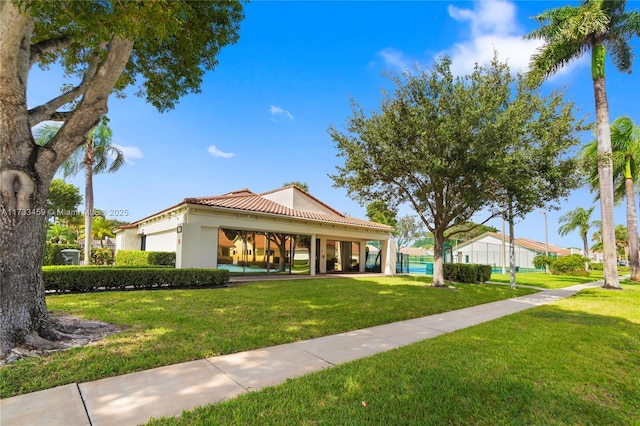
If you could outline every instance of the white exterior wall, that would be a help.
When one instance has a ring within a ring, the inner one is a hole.
[[[190,206],[179,208],[175,211],[166,212],[159,216],[140,223],[137,232],[138,244],[134,249],[140,249],[140,235],[146,235],[146,251],[176,251],[176,268],[212,268],[217,266],[218,228],[309,235],[313,236],[310,253],[311,275],[315,274],[315,240],[320,239],[319,268],[321,273],[326,273],[326,244],[328,240],[359,242],[361,247],[360,254],[360,270],[364,271],[365,264],[364,257],[366,241],[373,240],[386,242],[389,238],[389,231],[337,224],[251,213],[239,212],[234,210],[224,211]],[[383,257],[383,273],[390,275],[395,274],[395,262],[396,254],[393,245],[387,249]],[[182,233],[176,232],[179,224],[182,228]],[[117,241],[130,241],[124,237]]]
[[[177,244],[176,243],[176,229],[150,234],[146,234],[146,239],[145,250],[148,251],[173,252],[176,251]]]
[[[140,235],[138,235],[136,229],[124,229],[119,231],[116,235],[115,240],[115,251],[120,250],[140,250],[141,246],[141,240]]]
[[[453,249],[454,262],[458,263],[470,263],[488,265],[499,267],[503,267],[503,255],[502,240],[490,236],[486,236],[471,243],[463,245]],[[537,253],[533,250],[516,245],[515,250],[516,266],[523,268],[534,268],[533,261]],[[510,246],[507,238],[504,248],[505,267],[509,268],[510,256]]]

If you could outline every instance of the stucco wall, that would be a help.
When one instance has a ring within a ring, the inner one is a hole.
[[[157,251],[172,252],[176,251],[176,233],[175,229],[171,230],[152,234],[146,234],[146,240],[145,251]]]

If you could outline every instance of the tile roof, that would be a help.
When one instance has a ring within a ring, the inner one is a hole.
[[[524,238],[515,238],[514,243],[519,246],[543,253],[546,251],[546,243]],[[549,253],[554,253],[560,256],[566,256],[571,255],[571,250],[549,243],[548,245]],[[470,240],[461,243],[460,245],[465,245],[476,240],[488,235],[492,236],[500,240],[503,238],[503,234],[495,232],[488,231]],[[504,236],[506,242],[509,242],[509,235]]]
[[[246,189],[232,192],[218,196],[191,198],[185,198],[183,202],[187,204],[193,204],[210,207],[268,214],[302,219],[363,227],[391,231],[394,229],[390,226],[351,217],[342,214],[318,200],[298,187],[293,187],[297,190],[300,191],[318,203],[334,212],[332,213],[322,213],[304,210],[292,209],[262,196],[281,190],[287,189],[290,187],[285,187],[278,190],[271,191],[261,194],[256,194]]]

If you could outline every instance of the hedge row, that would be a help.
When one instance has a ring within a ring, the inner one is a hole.
[[[176,260],[176,252],[170,252],[144,251],[138,250],[117,250],[115,262],[117,266],[154,266],[158,265],[175,266]]]
[[[220,286],[229,282],[229,271],[219,269],[179,269],[163,267],[150,268],[146,267],[110,267],[90,266],[86,267],[78,266],[52,266],[43,268],[43,278],[45,290],[59,292],[84,292],[100,290],[112,290],[128,288],[147,289],[162,287],[187,287]]]
[[[456,282],[467,283],[478,283],[476,282],[484,283],[490,279],[492,271],[492,265],[461,264],[457,263],[450,264],[445,262],[444,267],[444,279]]]

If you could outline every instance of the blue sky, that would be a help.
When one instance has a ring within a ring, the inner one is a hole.
[[[502,60],[508,60],[513,70],[524,70],[537,42],[522,40],[522,36],[538,26],[530,17],[568,2],[518,1],[451,2],[447,1],[401,2],[278,2],[256,1],[246,5],[238,43],[222,50],[217,68],[206,76],[201,93],[184,97],[173,111],[161,114],[132,93],[125,100],[110,98],[109,115],[114,141],[126,154],[128,163],[117,172],[94,177],[95,205],[102,210],[128,210],[121,220],[134,221],[182,201],[186,197],[216,195],[247,187],[255,192],[269,191],[294,180],[308,183],[312,194],[340,211],[364,219],[365,208],[347,197],[345,189],[335,189],[329,176],[342,161],[326,129],[331,125],[341,129],[351,113],[350,96],[369,111],[378,108],[382,89],[390,87],[384,71],[398,72],[417,63],[428,66],[439,54],[451,55],[455,72],[463,75],[477,62],[485,62],[496,48]],[[545,83],[544,90],[562,89],[590,122],[596,118],[588,57],[584,57]],[[636,61],[634,75],[622,74],[607,64],[607,86],[611,120],[625,113],[640,124],[640,62]],[[577,207],[590,207],[594,196],[582,188],[561,204],[561,210],[548,212],[549,242],[565,246],[583,247],[577,233],[561,238],[557,233],[559,216]],[[64,81],[54,68],[46,73],[34,68],[30,77],[29,101],[31,107],[57,95]],[[516,236],[544,241],[544,216],[536,210],[516,225]],[[616,224],[625,224],[623,205],[616,209]],[[640,40],[632,39],[636,55],[640,55]],[[69,181],[84,188],[81,175]],[[640,2],[630,1],[627,9],[638,9]],[[585,133],[583,141],[590,141],[593,136]],[[500,229],[500,220],[489,222]],[[599,220],[599,204],[593,218]],[[406,208],[401,214],[412,213]]]

